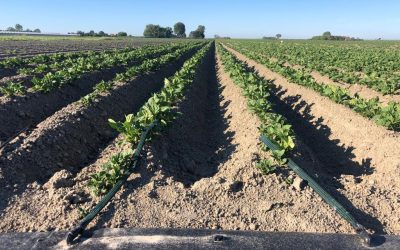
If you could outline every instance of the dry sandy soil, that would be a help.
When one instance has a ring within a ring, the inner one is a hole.
[[[241,89],[232,82],[212,49],[201,65],[184,101],[178,104],[178,109],[182,114],[164,134],[146,146],[141,164],[122,189],[96,220],[90,224],[89,228],[116,227],[149,227],[210,228],[242,230],[325,232],[352,233],[352,228],[342,219],[308,187],[286,184],[285,179],[297,177],[287,169],[280,170],[277,174],[261,175],[254,165],[264,154],[259,148],[258,119],[248,111],[245,98],[241,94]],[[294,126],[298,146],[293,157],[368,228],[373,232],[400,234],[400,210],[400,187],[396,177],[400,170],[400,152],[396,148],[400,141],[399,134],[385,130],[348,109],[297,85],[288,82],[280,76],[235,52],[240,59],[247,61],[264,77],[275,80],[277,87],[273,101],[276,105],[276,111],[285,115]],[[27,183],[27,189],[13,195],[0,211],[0,232],[64,230],[72,228],[80,219],[78,207],[89,209],[99,200],[92,197],[86,185],[91,174],[99,170],[102,163],[119,150],[116,146],[117,137],[78,172],[72,171],[73,166],[62,167],[48,181]],[[9,193],[19,186],[8,185]]]
[[[337,104],[309,89],[289,82],[284,78],[252,60],[250,60],[239,53],[230,49],[240,59],[245,61],[263,76],[269,79],[274,79],[277,85],[276,96],[276,109],[287,117],[289,121],[294,127],[296,134],[311,148],[323,165],[318,168],[309,171],[317,173],[321,178],[327,189],[332,193],[354,213],[361,223],[380,232],[400,233],[400,214],[398,209],[400,202],[400,184],[397,180],[396,176],[400,169],[400,152],[398,148],[400,141],[400,133],[390,131],[359,115],[342,105]]]

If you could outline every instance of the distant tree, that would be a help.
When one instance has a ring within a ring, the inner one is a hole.
[[[283,36],[282,35],[278,33],[277,35],[276,33],[276,38],[279,39]]]
[[[197,31],[199,31],[203,36],[204,39],[205,35],[204,37],[205,30],[205,26],[201,25],[199,25],[197,29]]]
[[[23,32],[32,32],[32,30],[28,29],[27,29]]]
[[[107,36],[107,34],[103,31],[99,31],[98,34],[100,36]]]
[[[148,24],[149,25],[146,25],[143,35],[146,37],[155,38],[168,38],[173,37],[173,31],[171,27],[162,27],[158,25]]]
[[[7,31],[15,31],[17,30],[13,27],[9,27],[8,26]]]
[[[174,32],[177,37],[182,38],[186,37],[186,33],[185,33],[186,31],[185,24],[181,22],[177,22],[174,26]]]
[[[202,38],[202,35],[199,31],[195,30],[196,31],[191,31],[189,35],[189,38],[199,39]]]
[[[23,31],[23,26],[19,24],[16,24],[15,26],[15,30],[20,32]]]
[[[155,38],[159,37],[160,28],[162,28],[158,25],[148,24],[148,26],[147,24],[143,33],[144,36],[146,37],[150,37]]]
[[[205,33],[205,26],[201,25],[199,25],[197,29],[194,31],[190,32],[189,37],[192,38],[198,39],[201,38],[205,38],[204,31]]]
[[[324,32],[322,36],[324,37],[328,37],[326,38],[331,37],[331,32],[327,31],[325,32]]]
[[[127,35],[127,33],[125,32],[119,32],[118,31],[117,36],[124,37],[128,36]]]
[[[167,38],[171,38],[173,35],[173,29],[170,27],[166,27],[165,30],[165,37]]]
[[[84,36],[86,34],[82,31],[78,30],[76,33],[81,36]]]
[[[96,34],[94,30],[90,30],[88,34],[90,36],[95,36],[95,34]]]
[[[41,33],[41,30],[37,28],[38,29],[33,30],[33,32],[37,33]]]

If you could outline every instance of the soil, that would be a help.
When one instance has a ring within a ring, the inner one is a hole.
[[[311,71],[311,75],[317,83],[321,84],[325,84],[334,85],[343,88],[347,89],[349,93],[353,96],[357,94],[361,97],[366,99],[370,99],[378,97],[381,103],[386,105],[392,101],[400,103],[400,95],[385,95],[364,85],[358,84],[351,84],[343,82],[338,82],[334,81],[327,76],[323,75],[316,71]],[[287,62],[283,66],[291,67],[297,70],[304,68],[300,65],[292,65]],[[277,59],[272,59],[273,61]]]
[[[210,53],[208,57],[202,64],[194,82],[188,91],[185,99],[177,108],[182,114],[162,136],[147,146],[144,154],[145,158],[139,168],[98,219],[91,224],[91,228],[112,227],[164,227],[187,228],[212,228],[238,230],[297,231],[325,232],[351,232],[351,228],[309,188],[297,189],[285,183],[283,175],[273,175],[263,176],[255,167],[256,162],[263,155],[259,146],[258,119],[246,109],[246,99],[242,96],[239,88],[232,83],[219,61],[215,69],[214,53]],[[0,227],[2,231],[51,230],[69,229],[78,222],[79,214],[76,206],[90,208],[98,199],[92,199],[86,186],[90,174],[99,170],[102,163],[119,150],[116,146],[117,138],[102,152],[95,162],[82,169],[76,176],[67,170],[57,171],[48,182],[42,185],[36,182],[33,188],[28,189],[9,203],[1,217]],[[309,156],[302,159],[312,164]],[[38,202],[29,203],[33,199]]]
[[[315,169],[310,169],[321,178],[321,182],[325,187],[329,191],[353,213],[357,219],[367,227],[377,232],[400,234],[400,212],[397,208],[400,204],[400,184],[395,178],[400,169],[400,152],[398,148],[400,141],[400,133],[388,130],[361,116],[342,105],[337,104],[313,91],[304,87],[288,82],[285,78],[237,52],[230,49],[240,60],[246,61],[248,65],[255,68],[260,75],[268,79],[273,79],[277,87],[275,95],[276,109],[287,118],[292,125],[297,135],[312,151],[323,165]]]
[[[197,70],[195,80],[187,91],[185,99],[177,105],[178,111],[182,113],[169,129],[145,147],[142,160],[137,170],[109,204],[91,224],[88,228],[117,227],[206,228],[240,230],[322,232],[353,233],[352,227],[340,217],[307,186],[298,185],[300,180],[288,169],[281,169],[277,174],[262,175],[254,164],[266,154],[261,151],[258,131],[259,121],[249,110],[239,87],[232,82],[212,49]],[[371,231],[381,233],[400,234],[400,211],[396,210],[400,202],[400,187],[395,178],[400,169],[398,152],[399,134],[385,130],[348,109],[329,100],[309,90],[294,84],[254,62],[247,60],[263,76],[269,79],[274,78],[277,86],[271,99],[275,104],[275,111],[285,115],[295,127],[297,148],[292,157],[312,175]],[[101,113],[95,109],[81,113],[71,104],[39,124],[37,129],[21,141],[29,150],[18,147],[11,152],[14,161],[8,161],[3,156],[1,166],[17,166],[20,159],[23,163],[19,168],[30,168],[33,176],[22,178],[21,172],[10,172],[10,168],[0,167],[0,179],[7,180],[6,191],[1,192],[0,200],[7,201],[0,207],[0,232],[69,230],[78,223],[80,216],[78,208],[90,209],[99,199],[93,198],[87,186],[90,175],[98,171],[103,163],[121,149],[117,145],[119,138],[114,134],[106,140],[96,139],[98,129]],[[111,97],[104,96],[99,105],[109,98],[109,102],[121,99],[123,90]],[[126,107],[126,103],[106,111],[124,114],[127,110],[115,111]],[[47,150],[52,150],[53,161],[39,155]],[[81,155],[90,155],[91,159],[78,160]],[[127,91],[126,95],[135,93],[139,88]],[[43,138],[44,147],[40,147],[38,138]],[[293,185],[287,184],[286,179],[294,179]],[[48,168],[50,172],[43,178],[43,171]],[[54,163],[60,160],[66,161],[59,165]],[[246,60],[242,55],[237,54],[241,59]],[[74,150],[84,150],[75,154]],[[56,133],[66,131],[65,135]]]
[[[0,141],[4,141],[18,132],[27,127],[34,127],[41,121],[50,116],[55,112],[70,103],[79,100],[79,98],[89,93],[93,90],[93,86],[102,80],[110,80],[114,77],[116,73],[120,72],[124,69],[121,67],[110,69],[111,70],[98,71],[87,73],[78,80],[59,89],[48,93],[36,92],[30,90],[22,96],[14,96],[10,97],[4,96],[0,96],[0,120],[4,121],[0,125]]]
[[[0,144],[11,139],[17,135],[22,131],[26,131],[33,128],[40,122],[62,108],[71,103],[78,100],[83,96],[93,91],[93,87],[102,80],[107,81],[113,79],[117,73],[123,72],[131,66],[140,64],[142,60],[132,62],[123,67],[120,66],[109,69],[84,73],[81,78],[71,83],[49,92],[50,93],[37,92],[30,89],[24,95],[8,97],[9,96],[0,96],[0,120],[5,121],[0,124]],[[25,80],[31,79],[33,77],[29,77]],[[163,53],[159,53],[161,56]]]
[[[130,47],[137,47],[145,45],[154,44],[165,43],[165,41],[151,41],[140,39],[104,39],[100,38],[97,40],[76,39],[42,40],[4,40],[0,41],[0,60],[5,58],[18,56],[20,58],[31,57],[40,54],[47,54],[65,52],[92,51],[97,51],[113,49],[118,49]]]
[[[186,54],[176,61],[168,65],[158,72],[148,74],[138,77],[131,82],[125,83],[117,83],[109,93],[99,96],[94,105],[85,106],[78,102],[72,103],[60,110],[37,125],[35,129],[29,133],[23,133],[3,149],[0,159],[1,172],[0,185],[7,188],[1,194],[0,209],[4,208],[7,202],[12,196],[22,192],[33,182],[44,184],[54,173],[63,169],[76,173],[83,166],[97,157],[98,152],[111,140],[116,137],[116,132],[108,126],[107,118],[121,120],[125,114],[136,112],[150,96],[154,92],[159,90],[165,77],[170,76],[183,65],[184,60],[191,56],[195,52],[193,51]]]
[[[339,83],[332,80],[329,77],[321,75],[320,73],[313,71],[311,74],[312,76],[318,83],[323,84],[329,84],[338,86],[344,88],[346,88],[350,94],[354,96],[356,94],[366,99],[371,99],[377,97],[379,98],[380,102],[384,104],[388,104],[391,100],[395,102],[400,103],[400,95],[385,95],[366,86],[359,84],[350,84],[341,82]]]

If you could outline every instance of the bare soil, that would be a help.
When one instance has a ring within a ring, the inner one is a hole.
[[[400,95],[385,95],[364,85],[358,84],[352,84],[341,82],[334,81],[327,76],[320,73],[316,71],[311,71],[311,75],[317,83],[322,84],[327,84],[337,86],[348,90],[349,94],[353,95],[357,94],[361,97],[368,99],[378,97],[381,103],[387,104],[391,101],[395,102],[400,103]],[[303,69],[305,67],[297,64],[292,64],[286,61],[284,64],[285,67],[290,67],[297,70]],[[272,57],[267,57],[273,62],[277,62],[279,59]]]
[[[102,39],[102,38],[91,40],[75,38],[71,39],[67,39],[59,38],[61,39],[47,40],[4,40],[0,41],[0,60],[10,57],[16,57],[22,58],[31,57],[40,54],[47,54],[65,52],[93,51],[97,51],[113,49],[118,49],[130,47],[139,47],[144,45],[166,43],[166,40],[154,41],[150,41],[143,39]]]
[[[353,95],[357,94],[361,97],[366,99],[370,99],[378,97],[381,103],[387,104],[391,101],[395,102],[400,103],[400,95],[385,95],[364,85],[358,84],[351,84],[343,82],[338,82],[334,81],[327,76],[320,73],[316,71],[311,71],[311,75],[317,83],[321,84],[325,84],[334,85],[348,90],[349,94]],[[293,65],[287,62],[283,66],[291,67],[298,70],[305,67],[299,65]]]
[[[75,174],[86,164],[97,158],[98,154],[117,134],[108,126],[107,118],[121,120],[125,114],[136,112],[150,96],[154,92],[159,90],[162,85],[164,78],[171,75],[182,66],[184,61],[192,55],[194,50],[176,61],[166,66],[161,71],[140,76],[130,82],[116,84],[111,91],[98,97],[95,104],[89,106],[85,106],[78,102],[70,104],[38,124],[30,133],[23,133],[2,150],[0,157],[0,186],[6,188],[1,192],[0,211],[7,207],[7,203],[17,195],[30,188],[33,182],[35,186],[46,183],[55,173],[63,169]]]
[[[163,227],[186,228],[211,228],[241,230],[295,231],[328,232],[351,232],[351,228],[309,188],[297,189],[285,183],[285,175],[273,175],[263,176],[255,167],[256,162],[264,154],[259,147],[258,119],[248,111],[246,101],[238,87],[234,85],[218,60],[216,69],[214,55],[210,53],[207,59],[203,61],[195,80],[187,93],[185,100],[177,108],[182,114],[164,134],[146,147],[145,156],[137,171],[109,205],[105,211],[89,226],[93,228],[110,227]],[[79,214],[77,210],[78,205],[89,209],[98,199],[92,199],[86,186],[90,174],[99,170],[100,166],[113,154],[117,152],[116,139],[104,150],[95,162],[82,169],[76,176],[64,169],[56,173],[44,186],[37,183],[9,203],[1,218],[0,227],[1,231],[52,230],[69,229],[78,222]],[[308,152],[297,151],[303,161],[313,164]]]
[[[346,88],[350,94],[354,96],[356,94],[366,99],[371,99],[377,97],[379,98],[380,102],[384,104],[388,104],[391,100],[395,102],[400,103],[400,95],[385,95],[364,85],[358,84],[350,84],[342,82],[336,82],[329,78],[329,77],[321,75],[320,73],[313,71],[311,74],[314,79],[319,83],[322,84],[326,84],[335,85],[344,88]]]
[[[2,122],[0,125],[0,141],[4,141],[18,132],[27,127],[35,127],[38,123],[70,103],[79,100],[79,98],[91,92],[94,86],[102,80],[110,80],[114,77],[116,73],[120,72],[124,69],[121,67],[110,69],[111,70],[98,71],[87,73],[78,80],[61,88],[48,93],[36,92],[30,90],[25,94],[21,96],[14,96],[10,97],[4,96],[0,96],[0,119]]]
[[[82,75],[80,79],[57,89],[52,90],[48,93],[39,92],[28,89],[26,94],[11,97],[5,96],[0,96],[0,120],[5,121],[0,124],[0,144],[11,139],[17,135],[22,131],[28,131],[34,128],[37,124],[67,105],[77,100],[93,91],[93,87],[102,80],[107,81],[113,79],[117,73],[125,72],[130,66],[137,65],[143,61],[134,61],[125,66],[120,66],[109,69],[100,70],[86,73]],[[154,57],[164,54],[160,53],[151,56]],[[24,81],[28,81],[33,77],[27,77]],[[25,83],[26,86],[31,83]]]
[[[225,72],[219,60],[211,50],[196,73],[195,80],[187,92],[186,97],[177,107],[182,114],[163,135],[147,145],[140,165],[123,188],[89,227],[93,228],[144,227],[205,228],[245,230],[320,232],[333,232],[348,233],[353,232],[348,223],[342,219],[308,187],[301,188],[284,182],[289,178],[297,179],[288,169],[281,169],[277,174],[262,175],[254,164],[266,154],[261,151],[258,131],[259,121],[247,108],[246,100]],[[247,60],[263,76],[269,79],[274,78],[277,85],[275,96],[271,97],[277,112],[285,115],[294,126],[298,146],[292,156],[322,185],[350,210],[360,222],[374,232],[400,234],[399,219],[400,188],[395,176],[399,171],[398,133],[390,132],[355,114],[350,110],[295,84],[289,83],[285,79],[253,61]],[[14,159],[24,159],[23,166],[31,169],[33,175],[20,182],[20,171],[9,174],[10,168],[0,167],[0,178],[7,179],[6,191],[2,191],[0,199],[6,201],[0,209],[0,232],[21,231],[43,231],[71,229],[80,219],[77,207],[90,208],[99,200],[90,195],[87,185],[90,175],[100,169],[101,165],[120,149],[116,146],[118,139],[111,135],[108,143],[94,141],[95,132],[89,131],[89,127],[96,131],[99,113],[94,108],[95,115],[76,113],[76,118],[63,120],[63,112],[67,107],[39,125],[37,130],[22,141],[35,156],[30,156],[19,147],[11,152]],[[66,150],[49,149],[58,145],[62,148],[65,143],[80,149],[99,153],[89,153],[94,159],[77,160],[73,159],[87,153],[75,154],[72,148]],[[65,157],[69,163],[58,166],[38,153],[54,150],[55,162]],[[46,131],[53,131],[46,136],[45,147],[41,150],[39,145],[29,146],[28,141],[38,142],[37,138]],[[64,135],[56,136],[57,127],[61,127],[74,120],[78,126],[68,125],[71,130]],[[51,170],[45,179],[40,177],[47,165]],[[106,112],[120,112],[113,109],[125,108],[126,103]],[[92,117],[83,122],[77,121],[86,117]],[[237,53],[241,60],[247,59]],[[82,128],[82,133],[73,132]],[[131,90],[127,96],[137,91]]]
[[[397,208],[400,204],[400,184],[396,179],[397,174],[400,170],[400,151],[398,147],[400,140],[400,133],[388,130],[361,116],[342,105],[337,104],[311,90],[289,82],[285,78],[235,51],[229,49],[241,60],[246,61],[248,65],[254,67],[260,75],[268,79],[274,79],[276,86],[276,109],[286,117],[292,125],[297,135],[312,151],[323,165],[310,171],[320,176],[322,184],[340,201],[350,210],[361,223],[377,232],[383,232],[393,234],[400,234],[400,212]]]

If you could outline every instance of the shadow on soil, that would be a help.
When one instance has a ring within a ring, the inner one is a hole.
[[[126,113],[136,113],[143,104],[151,95],[162,87],[163,79],[173,74],[183,65],[184,61],[194,55],[195,49],[188,52],[177,61],[173,62],[156,72],[138,77],[129,83],[113,90],[112,94],[102,96],[102,101],[97,104],[86,107],[81,106],[62,111],[62,117],[68,117],[60,125],[53,128],[46,127],[40,131],[30,151],[21,150],[21,145],[17,142],[15,146],[0,152],[0,215],[7,206],[10,200],[24,192],[32,182],[36,182],[40,184],[46,183],[54,174],[62,169],[66,169],[74,175],[83,167],[95,162],[101,152],[118,134],[108,126],[107,116],[121,121]],[[87,115],[79,114],[79,120],[71,114],[79,109],[79,111],[85,110]],[[59,136],[60,130],[67,131],[68,137]],[[42,145],[38,145],[37,138],[42,139]],[[100,115],[106,110],[106,116]],[[50,157],[46,156],[47,151]],[[66,157],[64,153],[69,153]],[[18,149],[19,154],[15,153]]]
[[[302,101],[300,95],[282,97],[287,92],[280,87],[275,87],[272,91],[270,98],[274,112],[283,115],[292,126],[297,138],[301,140],[297,144],[297,150],[291,157],[304,168],[308,174],[312,176],[321,186],[344,206],[361,224],[367,228],[373,229],[376,233],[380,234],[384,233],[382,223],[377,219],[358,209],[342,194],[337,190],[344,187],[338,180],[344,175],[349,175],[353,176],[355,182],[360,182],[363,175],[368,175],[373,173],[373,169],[371,166],[371,159],[369,158],[363,160],[362,164],[352,160],[355,156],[353,153],[354,147],[349,147],[343,146],[340,140],[330,140],[331,130],[324,122],[322,117],[314,117],[311,113],[311,107],[315,104]],[[281,169],[279,173],[287,178],[289,174],[289,169]],[[252,67],[248,68],[257,73],[259,73]]]
[[[274,110],[285,117],[292,126],[296,135],[301,141],[298,151],[302,151],[307,153],[293,154],[293,159],[304,167],[307,172],[336,199],[359,221],[366,227],[373,229],[376,233],[383,234],[383,226],[379,220],[358,209],[342,194],[337,189],[344,187],[338,180],[343,175],[349,175],[353,176],[355,182],[361,182],[361,175],[368,175],[373,173],[373,169],[370,164],[371,160],[370,158],[365,159],[361,165],[351,159],[355,157],[353,153],[354,147],[349,147],[343,146],[340,140],[330,140],[331,131],[329,127],[325,125],[322,117],[315,118],[311,113],[311,107],[315,104],[300,101],[301,95],[282,97],[287,92],[279,88],[274,89],[270,99],[274,106]],[[304,160],[305,156],[311,159]],[[308,162],[308,164],[300,164],[303,162]]]
[[[176,120],[175,124],[153,147],[153,153],[158,166],[162,166],[163,171],[166,176],[170,176],[177,181],[182,182],[185,186],[189,186],[200,179],[213,176],[218,170],[218,165],[226,160],[236,147],[230,143],[234,132],[226,131],[228,127],[228,121],[223,117],[229,102],[225,102],[221,107],[222,98],[221,93],[222,89],[219,84],[216,74],[214,53],[213,48],[208,58],[205,62],[205,66],[199,71],[194,83],[190,88],[183,103],[177,110],[183,114]]]
[[[161,170],[164,176],[161,180],[157,180],[156,186],[167,185],[166,178],[171,177],[175,180],[181,182],[186,186],[190,186],[200,179],[213,176],[218,170],[218,166],[222,163],[228,160],[230,155],[234,152],[236,145],[232,144],[233,132],[227,131],[228,125],[227,119],[224,115],[229,102],[225,101],[222,106],[223,97],[220,95],[223,89],[218,82],[215,66],[214,49],[212,49],[199,72],[194,82],[187,91],[185,100],[178,106],[178,112],[182,113],[168,130],[164,132],[162,136],[146,147],[146,151],[151,155],[151,158],[145,156],[138,168],[139,177],[132,180],[127,183],[128,187],[122,194],[121,199],[127,199],[131,191],[142,187],[148,184],[154,175],[156,170]],[[110,203],[107,213],[103,215],[93,228],[94,229],[101,227],[111,219],[115,211],[115,205]],[[157,192],[155,188],[153,191],[149,192],[149,197],[157,198]],[[123,226],[123,220],[120,225]]]

